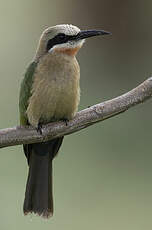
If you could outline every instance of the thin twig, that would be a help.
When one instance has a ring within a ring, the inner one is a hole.
[[[111,100],[106,101],[92,106],[77,113],[74,119],[68,122],[68,126],[63,122],[55,122],[47,124],[42,127],[42,136],[34,128],[30,126],[26,127],[22,127],[18,126],[19,127],[8,128],[0,130],[0,148],[10,146],[40,142],[50,140],[64,135],[68,135],[72,133],[76,132],[89,126],[97,122],[102,121],[109,118],[119,114],[120,113],[125,111],[131,107],[144,102],[152,96],[152,77],[145,81],[140,85],[127,93],[124,94]]]

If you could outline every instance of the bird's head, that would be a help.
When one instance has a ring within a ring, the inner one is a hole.
[[[51,27],[47,28],[42,34],[40,40],[37,52],[38,56],[41,56],[49,52],[59,52],[74,56],[82,46],[86,38],[87,38],[99,35],[103,35],[112,34],[109,32],[107,32],[103,30],[81,30],[77,27],[73,25],[64,24],[62,25],[58,25]]]

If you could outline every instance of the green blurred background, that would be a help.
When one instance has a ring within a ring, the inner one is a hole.
[[[24,217],[22,210],[28,167],[21,146],[10,147],[0,150],[0,229],[5,230],[27,229],[38,230],[43,229],[64,230],[91,229],[116,230],[136,230],[152,229],[152,174],[151,127],[152,100],[131,109],[127,112],[111,119],[105,121],[72,135],[66,137],[59,155],[54,161],[54,196],[55,210],[53,218],[47,221],[37,217]],[[79,109],[83,109],[90,105],[118,96],[136,86],[152,74],[152,1],[148,0],[124,0],[89,0],[85,1],[79,0],[18,0],[8,1],[0,0],[0,120],[0,128],[4,128],[18,125],[19,121],[18,110],[18,98],[20,83],[26,68],[33,56],[41,33],[46,27],[58,24],[67,23],[76,25],[83,29],[103,29],[111,31],[114,35],[89,39],[77,56],[81,67],[81,101]]]

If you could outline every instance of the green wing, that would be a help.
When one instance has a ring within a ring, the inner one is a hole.
[[[28,119],[26,113],[26,112],[28,105],[28,101],[31,95],[31,90],[33,82],[33,79],[35,71],[37,64],[36,62],[32,62],[28,67],[23,80],[22,81],[20,90],[19,101],[20,120],[20,124],[23,125],[23,126],[28,124]]]

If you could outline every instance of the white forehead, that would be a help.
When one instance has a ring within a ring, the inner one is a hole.
[[[47,28],[43,33],[43,35],[48,36],[54,37],[55,36],[59,33],[63,33],[67,35],[75,35],[79,33],[80,31],[81,30],[77,27],[73,25],[63,24],[62,25],[58,25],[51,27]]]

